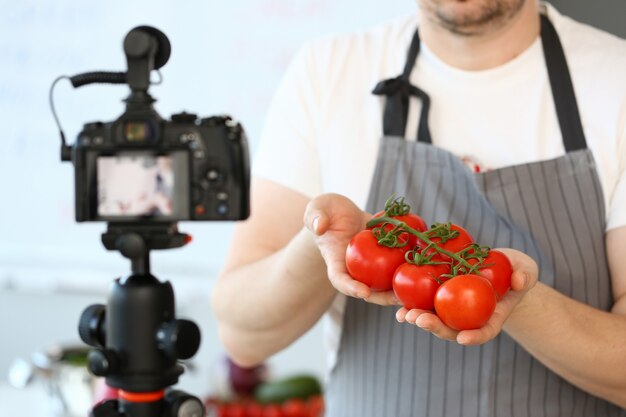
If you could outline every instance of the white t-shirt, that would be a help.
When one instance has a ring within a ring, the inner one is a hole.
[[[271,180],[310,197],[329,192],[343,194],[360,206],[365,206],[381,137],[384,98],[370,93],[379,81],[398,76],[403,69],[409,44],[417,26],[417,16],[410,16],[375,28],[367,32],[320,40],[306,45],[293,60],[271,105],[258,152],[252,160],[253,175]],[[429,123],[433,144],[474,162],[486,170],[558,157],[565,153],[539,38],[528,49],[508,63],[493,69],[478,71],[461,70],[444,63],[422,41],[421,50],[410,80],[430,95],[431,101]],[[545,11],[559,34],[569,65],[588,146],[593,153],[604,194],[608,229],[626,225],[626,41],[563,16],[548,4]],[[345,297],[338,298],[326,316],[330,365],[334,364],[339,341]],[[410,108],[406,137],[415,140],[419,105],[416,99]]]

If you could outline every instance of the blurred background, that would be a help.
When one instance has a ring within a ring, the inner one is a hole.
[[[97,2],[84,0],[26,1],[0,0],[0,117],[3,133],[0,140],[0,417],[34,416],[48,397],[35,383],[21,391],[9,386],[6,378],[18,358],[30,361],[33,354],[53,346],[78,344],[77,321],[83,309],[91,303],[104,303],[111,280],[129,272],[129,263],[116,252],[106,252],[99,240],[105,224],[75,224],[73,206],[73,167],[59,161],[59,136],[49,108],[48,91],[55,77],[94,70],[122,71],[127,68],[121,42],[130,28],[147,23],[165,31],[172,45],[172,56],[162,71],[163,83],[151,88],[158,112],[165,117],[184,110],[203,116],[227,113],[241,121],[249,136],[251,156],[255,153],[266,110],[277,85],[290,60],[305,41],[318,37],[364,29],[377,23],[416,11],[416,0],[257,0],[217,1],[113,0]],[[180,229],[194,236],[193,244],[181,249],[153,253],[153,271],[161,280],[170,280],[175,286],[178,316],[192,319],[200,326],[203,336],[202,346],[193,360],[193,370],[182,377],[180,386],[199,395],[209,394],[219,383],[223,352],[216,338],[216,329],[209,306],[211,286],[226,253],[233,223],[181,223]],[[128,93],[126,86],[90,86],[74,90],[68,82],[61,82],[55,91],[56,109],[69,142],[88,121],[112,121],[124,110],[122,100]],[[267,363],[274,376],[305,372],[323,380],[326,366],[320,325],[294,345]],[[554,4],[565,13],[626,38],[626,2],[622,0],[583,1],[555,0]]]

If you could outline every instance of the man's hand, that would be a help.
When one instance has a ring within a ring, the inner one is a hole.
[[[397,305],[400,304],[392,291],[378,292],[373,291],[364,284],[353,279],[347,272],[345,258],[347,246],[354,235],[366,228],[366,222],[373,216],[359,209],[352,201],[345,197],[337,194],[324,194],[313,199],[307,206],[304,217],[304,224],[314,235],[317,244],[327,266],[328,277],[333,286],[340,292],[346,295],[362,299],[369,302],[381,305]]]
[[[402,308],[397,312],[396,317],[398,321],[414,324],[440,338],[457,342],[463,345],[477,345],[482,344],[496,337],[500,332],[506,320],[516,308],[525,295],[536,283],[538,279],[538,266],[533,259],[521,252],[513,249],[497,249],[506,255],[510,261],[514,272],[511,277],[511,288],[497,304],[494,313],[486,324],[481,329],[457,331],[447,326],[432,312],[416,309],[409,310]]]

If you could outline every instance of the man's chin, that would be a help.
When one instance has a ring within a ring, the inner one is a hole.
[[[526,0],[423,0],[422,2],[427,7],[427,11],[437,20],[439,24],[454,33],[468,36],[479,35],[503,26],[519,12]]]

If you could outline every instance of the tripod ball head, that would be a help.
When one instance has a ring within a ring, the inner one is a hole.
[[[109,385],[125,390],[134,392],[155,391],[176,383],[184,368],[177,362],[181,359],[190,359],[197,351],[200,344],[200,331],[197,325],[191,321],[175,318],[174,295],[170,282],[160,282],[154,276],[134,274],[124,279],[119,279],[114,282],[107,306],[99,305],[91,305],[83,312],[79,324],[79,334],[84,342],[96,348],[89,352],[88,367],[93,374],[106,377]]]

